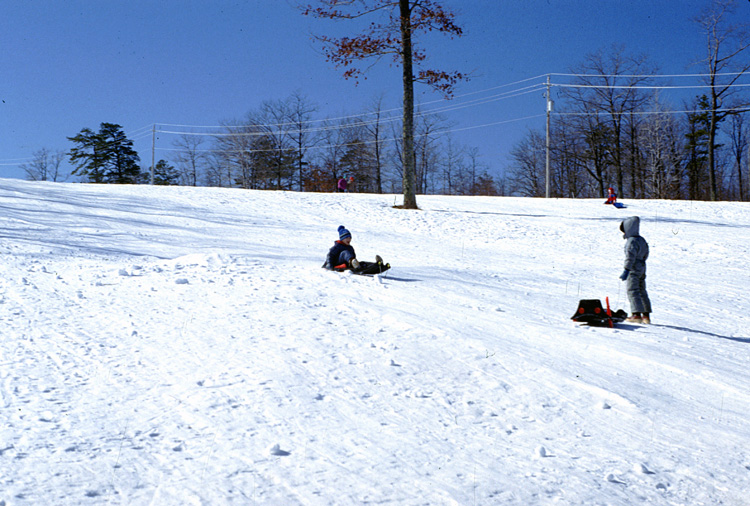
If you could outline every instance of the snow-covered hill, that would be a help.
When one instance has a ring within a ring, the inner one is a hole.
[[[627,209],[616,210],[598,200],[543,200],[512,198],[419,197],[420,212],[392,209],[401,197],[351,194],[310,194],[212,189],[103,186],[0,181],[0,505],[74,504],[531,505],[743,505],[750,489],[750,208],[749,204],[626,200]],[[619,221],[630,214],[642,217],[641,233],[650,243],[648,285],[654,309],[652,326],[622,325],[615,329],[578,327],[569,320],[581,298],[609,298],[613,308],[630,309],[619,276],[624,256]],[[351,230],[359,259],[370,260],[378,253],[394,266],[385,276],[371,278],[328,272],[320,267],[341,223]]]

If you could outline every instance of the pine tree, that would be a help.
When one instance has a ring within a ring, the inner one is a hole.
[[[139,162],[140,158],[133,148],[133,142],[126,137],[120,125],[108,123],[101,123],[99,133],[94,133],[90,128],[85,128],[76,136],[67,138],[78,145],[68,152],[70,162],[78,167],[73,171],[74,175],[86,176],[91,183],[134,184],[138,182],[140,171]]]
[[[162,159],[156,163],[154,170],[154,185],[178,185],[181,177],[180,172],[166,161]],[[142,173],[142,180],[147,183],[150,182],[150,174]]]

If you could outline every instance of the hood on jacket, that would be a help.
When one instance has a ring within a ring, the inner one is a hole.
[[[637,216],[632,216],[627,218],[621,223],[620,228],[624,235],[622,236],[626,239],[632,237],[639,236],[639,228],[640,218]]]

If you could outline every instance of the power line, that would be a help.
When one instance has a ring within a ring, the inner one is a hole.
[[[240,132],[219,132],[167,130],[158,130],[159,133],[198,136],[202,135],[219,137],[226,136],[259,136],[266,135],[271,128],[294,126],[324,122],[330,123],[339,120],[358,118],[360,121],[343,125],[337,124],[312,128],[295,128],[275,133],[279,134],[298,133],[312,133],[338,129],[342,127],[355,127],[400,121],[403,117],[389,115],[371,120],[361,120],[362,117],[377,114],[372,112],[366,112],[362,114],[330,119],[318,119],[299,122],[264,123],[238,125],[218,125],[208,126],[168,124],[160,123],[156,125],[177,128],[208,129],[239,129],[244,128],[261,130],[266,128],[266,131]],[[417,115],[424,117],[486,104],[491,102],[513,98],[530,93],[543,91],[543,82],[534,85],[458,104],[449,103],[440,108],[422,109],[421,105]],[[380,112],[387,113],[400,109],[388,109]],[[445,103],[445,100],[437,102]]]
[[[150,124],[129,132],[127,136],[132,142],[149,138],[157,127],[169,128],[155,131],[160,135],[177,135],[215,137],[234,137],[268,135],[269,131],[275,135],[285,135],[307,133],[318,133],[345,128],[365,127],[376,124],[386,125],[402,120],[401,116],[396,114],[400,107],[331,118],[317,118],[304,121],[245,125],[194,125],[159,123]],[[549,73],[458,95],[452,100],[441,99],[422,103],[417,116],[425,117],[453,112],[544,91],[546,84],[542,79],[548,75],[560,77],[587,78],[637,78],[655,80],[662,79],[703,78],[712,74],[605,74]],[[607,85],[564,83],[552,83],[549,85],[561,88],[672,90],[707,89],[712,86],[705,84],[687,85]],[[538,118],[541,114],[451,129],[441,130],[441,135],[456,132],[479,129]],[[683,110],[678,111],[661,110],[633,112],[639,115],[668,115],[711,111]],[[16,166],[34,161],[34,157],[0,159],[0,166]],[[246,132],[213,132],[205,130],[245,128],[257,130]],[[588,113],[553,113],[558,116],[569,115],[585,115],[602,114],[598,112]],[[740,76],[742,72],[713,73],[714,76]],[[750,87],[750,84],[735,83],[726,86],[739,89]],[[164,151],[186,151],[181,149],[155,148]],[[731,112],[733,109],[721,109],[716,112]],[[378,118],[366,119],[380,113]],[[356,120],[349,123],[341,123],[347,120]],[[395,137],[382,142],[394,141]],[[204,150],[208,152],[222,150]],[[188,131],[179,129],[193,129]]]
[[[575,73],[550,73],[551,76],[572,77],[615,77],[638,78],[655,78],[653,79],[664,78],[703,77],[720,76],[735,76],[747,74],[745,71],[739,72],[710,73],[678,74],[597,74]]]
[[[654,89],[658,90],[679,89],[694,89],[717,88],[722,88],[727,87],[732,88],[736,87],[741,88],[746,87],[750,87],[750,84],[715,85],[687,85],[683,86],[663,85],[659,86],[641,85],[594,85],[572,84],[556,84],[552,83],[551,87],[570,88],[584,88],[607,89]]]
[[[488,127],[539,118],[545,116],[543,114],[529,116],[461,128],[445,129],[428,134],[415,134],[415,138],[436,137],[444,136],[453,133]],[[367,141],[345,142],[338,144],[333,144],[312,146],[305,148],[312,151],[345,146],[352,146],[371,145],[376,143],[397,142],[401,140],[401,137],[389,137],[384,139]],[[270,149],[214,149],[192,150],[201,153],[212,153],[216,152],[223,153],[246,154],[276,152],[280,149],[272,148]],[[187,150],[176,148],[159,148],[155,148],[160,151],[170,151],[183,152]]]
[[[272,133],[276,135],[284,135],[306,133],[317,133],[349,127],[353,128],[373,125],[377,123],[384,124],[392,123],[401,120],[400,116],[388,115],[399,109],[394,108],[378,111],[386,116],[371,120],[362,120],[379,112],[371,112],[325,119],[315,119],[298,122],[263,123],[244,125],[214,125],[156,124],[159,126],[177,128],[187,128],[203,131],[158,130],[158,134],[219,137],[251,137],[268,135],[270,129],[282,129]],[[509,91],[458,103],[449,103],[445,100],[437,100],[423,103],[418,115],[423,116],[447,113],[512,98],[531,93],[544,91],[545,83],[541,81],[534,84]],[[551,86],[562,88],[673,90],[700,89],[712,88],[708,85],[606,85],[551,83]],[[644,74],[575,74],[553,73],[549,75],[564,77],[590,78],[603,77],[632,78],[691,78],[708,76],[711,74],[668,74],[664,75]],[[539,79],[544,76],[536,76],[514,82],[460,95],[457,98],[464,98],[530,82]],[[317,127],[301,127],[299,126],[325,122],[330,123],[354,118],[360,119],[347,125],[333,124]],[[208,129],[241,129],[244,127],[254,131],[240,132],[235,131],[215,132],[204,131]],[[750,84],[735,83],[729,86],[739,88],[750,87]],[[444,104],[440,107],[423,109],[424,105],[431,105],[437,103]],[[670,112],[649,112],[646,114],[673,114]],[[714,75],[737,75],[742,73],[722,73]],[[289,129],[282,128],[290,126],[296,127]],[[476,126],[468,127],[468,129],[479,128]],[[510,122],[517,121],[511,118]],[[146,131],[143,136],[149,135]],[[503,123],[498,122],[487,125]]]
[[[681,110],[670,110],[648,111],[631,111],[616,114],[629,115],[662,115],[685,114],[694,114],[708,112],[743,112],[747,111],[747,107],[741,108],[717,109],[713,110],[703,109]],[[613,113],[606,111],[595,111],[593,112],[557,112],[551,113],[555,116],[585,116],[606,115],[610,115]]]

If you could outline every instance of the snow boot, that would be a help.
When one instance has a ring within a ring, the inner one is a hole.
[[[359,261],[355,258],[352,258],[350,262],[350,266],[353,270],[357,271],[360,269],[360,265]]]
[[[382,258],[378,255],[376,255],[375,258],[376,263],[382,265],[383,263],[383,262]]]
[[[644,322],[643,321],[641,315],[637,314],[635,314],[625,319],[626,324],[627,323],[635,323],[639,324]]]

